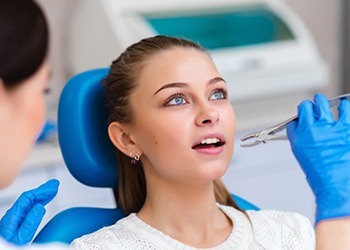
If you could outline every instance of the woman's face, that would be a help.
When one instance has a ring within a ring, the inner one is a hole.
[[[135,140],[142,153],[141,159],[145,169],[146,176],[170,181],[202,184],[221,177],[226,170],[232,157],[234,144],[235,124],[234,112],[227,95],[227,85],[208,55],[203,52],[190,48],[174,48],[167,51],[160,52],[148,60],[140,75],[138,85],[131,96],[131,104],[135,122],[131,130]]]
[[[0,95],[0,131],[1,135],[0,146],[0,188],[4,188],[13,182],[25,161],[43,125],[46,111],[44,94],[48,86],[48,82],[50,77],[50,69],[46,60],[37,71],[30,77],[12,89],[7,90],[2,87]]]

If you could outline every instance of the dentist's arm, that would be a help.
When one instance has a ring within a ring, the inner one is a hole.
[[[56,195],[58,190],[59,182],[53,179],[32,190],[27,191],[21,194],[21,195],[10,209],[6,213],[0,221],[0,236],[8,241],[17,245],[24,245],[30,243],[45,213],[45,209],[44,206],[50,202]]]
[[[350,218],[344,218],[325,220],[319,222],[316,227],[316,250],[345,250],[350,249]]]
[[[339,119],[335,120],[331,112],[327,98],[321,94],[317,94],[314,98],[314,104],[310,101],[305,101],[300,104],[298,108],[299,121],[290,123],[287,128],[288,137],[294,154],[305,174],[308,182],[316,198],[316,249],[350,249],[350,102],[346,100],[342,101],[338,108],[339,114]]]

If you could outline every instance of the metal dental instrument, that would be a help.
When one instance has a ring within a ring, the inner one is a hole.
[[[241,147],[249,147],[257,145],[261,143],[265,143],[270,140],[284,140],[288,139],[286,134],[281,134],[283,135],[278,135],[276,134],[286,128],[289,122],[298,120],[298,115],[296,115],[274,126],[248,134],[242,137],[241,140],[243,142],[251,139],[255,139],[253,142],[245,144],[241,144]],[[350,93],[342,95],[341,95],[329,100],[330,107],[332,107],[336,106],[340,104],[341,100],[346,99],[350,101]]]

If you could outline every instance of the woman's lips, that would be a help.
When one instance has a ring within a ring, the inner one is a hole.
[[[211,155],[215,155],[220,154],[223,150],[223,145],[219,146],[212,145],[208,147],[198,147],[192,148],[197,152],[203,154]]]
[[[199,153],[204,154],[214,155],[219,154],[223,151],[223,147],[225,144],[225,140],[223,135],[219,133],[214,133],[216,134],[208,134],[200,138],[191,148],[195,150]]]

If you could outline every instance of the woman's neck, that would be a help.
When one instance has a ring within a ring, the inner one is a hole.
[[[232,223],[221,210],[217,207],[215,199],[213,183],[209,183],[201,186],[187,185],[160,185],[158,183],[157,187],[147,187],[147,197],[144,205],[137,215],[141,220],[169,236],[188,245],[196,247],[213,247],[223,242],[228,236],[232,229]]]

